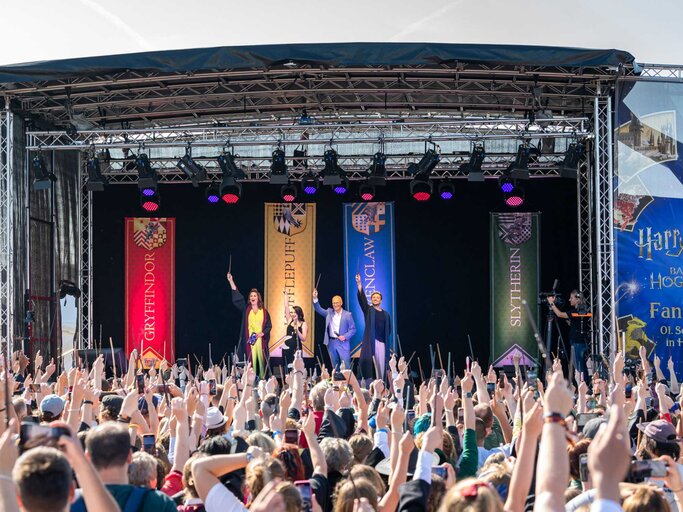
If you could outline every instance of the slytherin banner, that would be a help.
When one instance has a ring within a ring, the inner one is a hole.
[[[683,207],[683,162],[681,158],[681,140],[677,126],[683,126],[683,83],[658,83],[650,80],[623,84],[619,89],[620,102],[618,106],[615,138],[617,142],[617,177],[614,218],[616,265],[614,285],[620,350],[625,347],[628,358],[637,359],[639,347],[646,347],[649,358],[654,353],[658,355],[666,374],[667,360],[671,357],[680,379],[680,365],[683,360]]]
[[[345,294],[343,307],[352,313],[356,327],[356,335],[350,340],[352,357],[360,357],[360,346],[365,326],[363,313],[358,302],[357,295],[356,273],[360,274],[365,293],[369,303],[371,294],[376,291],[382,293],[382,308],[389,313],[391,320],[391,350],[396,352],[396,332],[397,320],[396,315],[394,209],[394,202],[344,203]]]
[[[540,215],[536,213],[521,213],[491,213],[490,240],[491,268],[491,358],[494,362],[494,366],[513,365],[513,355],[518,354],[522,365],[535,365],[538,350],[534,337],[534,332],[522,303],[525,299],[537,317],[537,299],[539,291],[539,233]]]
[[[173,364],[175,356],[175,218],[125,218],[125,349],[128,356],[133,349],[138,349],[145,367],[149,367],[160,362],[163,357]]]
[[[315,259],[316,205],[312,203],[265,203],[265,219],[264,290],[266,307],[271,315],[272,327],[270,338],[270,352],[272,357],[281,357],[285,349],[287,359],[291,361],[299,341],[294,338],[286,340],[288,322],[284,315],[285,300],[292,307],[296,305],[301,307],[309,329],[307,339],[300,345],[305,357],[314,357],[314,315],[311,295],[315,284]]]

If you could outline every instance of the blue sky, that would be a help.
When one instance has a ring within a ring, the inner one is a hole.
[[[376,41],[426,41],[464,43],[532,44],[597,48],[618,48],[632,52],[639,62],[683,64],[683,33],[679,27],[683,16],[683,2],[666,0],[651,2],[624,0],[580,0],[570,1],[544,0],[346,0],[335,2],[324,0],[255,0],[244,2],[209,0],[182,1],[176,0],[60,0],[36,0],[13,2],[0,2],[4,22],[1,29],[0,64],[178,48],[299,42]]]

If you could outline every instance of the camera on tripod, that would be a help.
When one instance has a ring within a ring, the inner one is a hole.
[[[565,302],[561,295],[555,291],[549,292],[543,292],[539,293],[538,300],[538,305],[545,305],[549,304],[548,297],[554,297],[554,301],[555,305],[559,308],[563,307]]]

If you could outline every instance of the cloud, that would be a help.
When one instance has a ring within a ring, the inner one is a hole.
[[[459,2],[451,0],[448,0],[445,5],[429,14],[429,15],[410,24],[389,39],[392,41],[400,41],[406,36],[419,31],[423,26],[431,22],[439,19],[450,10],[454,8]]]
[[[138,32],[124,20],[101,5],[94,0],[79,0],[81,4],[90,9],[102,17],[108,20],[111,24],[120,29],[144,50],[152,50],[153,46],[143,35]]]

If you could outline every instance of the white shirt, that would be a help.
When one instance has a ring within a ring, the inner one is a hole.
[[[249,512],[247,508],[237,499],[235,495],[222,484],[218,483],[212,487],[208,494],[204,504],[206,512]]]
[[[330,336],[334,338],[338,338],[340,333],[340,326],[342,314],[341,309],[338,313],[334,312],[330,325]]]

